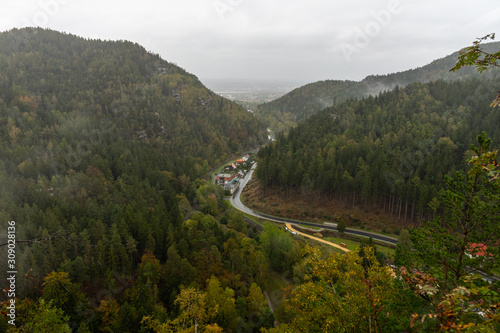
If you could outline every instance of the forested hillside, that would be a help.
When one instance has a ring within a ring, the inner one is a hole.
[[[93,148],[108,147],[107,143],[111,142],[121,148],[125,148],[118,140],[128,141],[132,146],[128,148],[163,150],[171,157],[162,168],[193,176],[200,176],[199,169],[205,159],[210,164],[238,150],[256,147],[263,142],[264,135],[260,123],[244,109],[206,89],[195,76],[149,52],[139,45],[124,41],[112,42],[85,39],[52,31],[37,29],[25,29],[3,33],[0,38],[0,82],[4,125],[3,138],[16,146],[30,146],[34,143],[45,148],[52,140],[52,149],[65,151],[72,150],[79,143],[83,152],[74,160],[85,162],[85,152]],[[40,152],[34,151],[35,147],[31,147],[30,158],[34,164],[39,163]],[[15,162],[20,163],[27,159],[26,155],[17,155]],[[109,134],[117,135],[109,141]],[[67,142],[56,142],[64,137]],[[36,168],[44,170],[43,165]]]
[[[355,98],[362,95],[363,91],[358,82],[352,81],[345,81],[327,80],[308,84],[296,89],[281,97],[273,101],[259,105],[255,113],[276,132],[281,132],[293,127],[300,121],[305,119],[320,110],[333,105],[337,102],[345,101],[350,98]]]
[[[374,205],[392,214],[402,222],[413,222],[412,226],[401,231],[390,269],[369,243],[361,245],[354,253],[324,255],[317,249],[307,248],[302,260],[294,268],[294,286],[277,314],[279,325],[266,333],[297,332],[499,332],[499,276],[500,198],[499,166],[497,158],[500,135],[498,110],[490,106],[500,82],[496,80],[416,83],[357,101],[351,100],[323,110],[259,151],[256,175],[267,186],[301,190],[305,194],[321,193],[341,199],[350,205]]]
[[[289,251],[295,246],[290,235],[278,230],[267,239],[289,238],[287,253],[270,245],[266,247],[256,240],[255,230],[247,227],[242,216],[223,209],[222,189],[201,180],[211,167],[232,154],[257,147],[267,139],[264,127],[246,110],[206,89],[195,76],[130,42],[90,40],[44,29],[23,29],[0,33],[0,185],[1,249],[7,251],[7,226],[16,231],[15,266],[17,273],[15,293],[16,309],[15,326],[6,323],[14,318],[0,316],[0,332],[8,327],[15,332],[128,332],[151,331],[157,321],[169,322],[175,332],[192,327],[187,301],[199,300],[203,314],[198,323],[202,327],[223,327],[227,330],[250,329],[273,325],[273,318],[262,292],[269,269],[268,262],[272,252],[281,257],[279,270],[291,269],[298,251]],[[5,294],[1,301],[3,314],[9,313],[7,292],[15,292],[6,286],[7,259],[3,254],[0,266]]]
[[[260,151],[257,175],[264,184],[336,196],[352,204],[373,203],[409,222],[444,213],[431,224],[402,231],[395,257],[389,260],[402,268],[396,272],[388,267],[369,240],[345,256],[307,246],[304,240],[269,222],[258,229],[247,224],[242,214],[229,209],[222,188],[204,179],[209,169],[234,154],[259,147],[268,140],[265,128],[251,113],[205,88],[194,75],[130,42],[91,40],[49,30],[28,28],[0,33],[0,240],[0,269],[2,278],[0,304],[0,332],[152,332],[391,332],[412,331],[431,332],[459,325],[488,332],[498,331],[498,286],[470,276],[479,270],[498,275],[499,204],[498,164],[485,136],[479,139],[481,149],[467,150],[479,132],[486,131],[496,146],[500,139],[497,113],[488,106],[499,85],[499,80],[416,83],[358,101],[351,99],[319,113]],[[464,155],[475,156],[468,174],[448,182],[446,208],[435,198],[446,174],[465,169]],[[481,246],[482,258],[468,250],[471,242]],[[352,82],[336,82],[336,92],[350,86]]]
[[[258,107],[255,113],[276,132],[286,131],[303,120],[325,108],[350,99],[358,99],[370,95],[376,95],[382,91],[391,90],[397,86],[403,87],[413,82],[429,82],[441,79],[443,80],[452,81],[470,78],[487,79],[499,76],[500,70],[493,68],[481,74],[477,73],[473,68],[465,68],[457,72],[450,72],[457,60],[458,51],[450,55],[434,61],[422,67],[402,72],[385,75],[371,75],[360,81],[342,81],[328,80],[311,83],[296,89],[274,101],[262,104]],[[499,42],[480,45],[487,52],[497,50],[500,46]]]
[[[365,98],[359,101],[351,100],[326,109],[291,130],[288,135],[280,135],[276,142],[259,151],[259,166],[256,173],[261,182],[269,186],[282,186],[288,188],[299,188],[307,192],[318,192],[343,200],[350,205],[375,204],[402,221],[420,222],[423,217],[430,217],[433,211],[431,207],[439,190],[443,188],[445,175],[451,175],[465,167],[464,157],[478,134],[485,131],[495,144],[500,143],[500,129],[498,125],[498,112],[489,106],[499,84],[500,80],[465,80],[453,82],[437,81],[425,84],[413,83],[404,88]]]

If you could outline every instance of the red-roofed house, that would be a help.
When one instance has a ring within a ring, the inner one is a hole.
[[[216,175],[216,180],[220,182],[218,183],[223,183],[227,181],[230,181],[236,177],[234,174],[220,174]]]
[[[470,243],[469,246],[468,253],[469,257],[474,258],[480,257],[484,257],[488,256],[489,257],[493,256],[493,254],[487,252],[487,247],[485,244],[479,243]]]

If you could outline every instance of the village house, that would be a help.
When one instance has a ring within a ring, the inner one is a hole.
[[[493,255],[494,254],[488,252],[487,249],[487,245],[480,243],[471,243],[470,242],[468,252],[467,250],[467,255],[471,258],[492,257]]]
[[[217,174],[215,179],[216,179],[217,182],[219,182],[219,184],[224,184],[226,182],[230,181],[236,177],[236,175],[232,174],[227,174],[219,173],[221,174]]]
[[[235,169],[237,168],[235,164],[236,163],[233,163],[229,164],[229,165],[225,167],[225,171],[226,170],[230,171]]]

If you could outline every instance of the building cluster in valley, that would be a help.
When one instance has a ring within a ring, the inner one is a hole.
[[[218,184],[224,188],[224,190],[228,190],[232,193],[236,190],[238,186],[241,179],[243,179],[248,171],[255,162],[249,155],[246,155],[241,158],[234,161],[224,166],[220,173],[216,174],[214,181]]]

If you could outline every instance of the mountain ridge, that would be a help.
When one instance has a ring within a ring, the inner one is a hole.
[[[325,108],[352,98],[358,99],[370,95],[375,95],[386,90],[393,90],[396,86],[403,87],[414,82],[424,83],[441,79],[447,81],[459,80],[467,78],[479,78],[486,79],[500,75],[500,70],[493,68],[479,75],[474,68],[464,68],[457,72],[450,72],[451,68],[456,64],[460,50],[449,55],[435,60],[426,65],[405,71],[381,75],[368,75],[362,81],[339,80],[323,80],[306,84],[275,100],[258,106],[255,114],[260,117],[266,122],[277,132],[286,131],[298,123]],[[500,41],[482,45],[483,49],[488,51],[500,49]]]
[[[196,76],[150,52],[136,43],[125,41],[107,41],[87,39],[78,36],[40,28],[26,28],[0,33],[0,99],[6,125],[5,133],[16,127],[16,143],[21,144],[37,130],[42,133],[44,125],[48,128],[46,136],[40,142],[60,140],[68,133],[85,142],[90,141],[86,132],[93,132],[100,138],[107,137],[99,124],[106,123],[116,140],[138,140],[152,148],[175,154],[181,157],[188,151],[193,160],[190,165],[215,164],[232,154],[254,147],[266,141],[265,129],[259,121],[240,106],[216,94],[204,86]],[[31,127],[26,123],[30,116],[34,119],[44,119],[43,125],[35,123]],[[185,167],[176,166],[166,168],[180,175],[185,172]],[[87,129],[77,128],[76,122],[86,123]],[[194,180],[196,172],[192,169],[189,173]],[[6,136],[7,142],[13,139]],[[96,148],[92,143],[87,145]],[[170,159],[178,162],[177,158]]]

